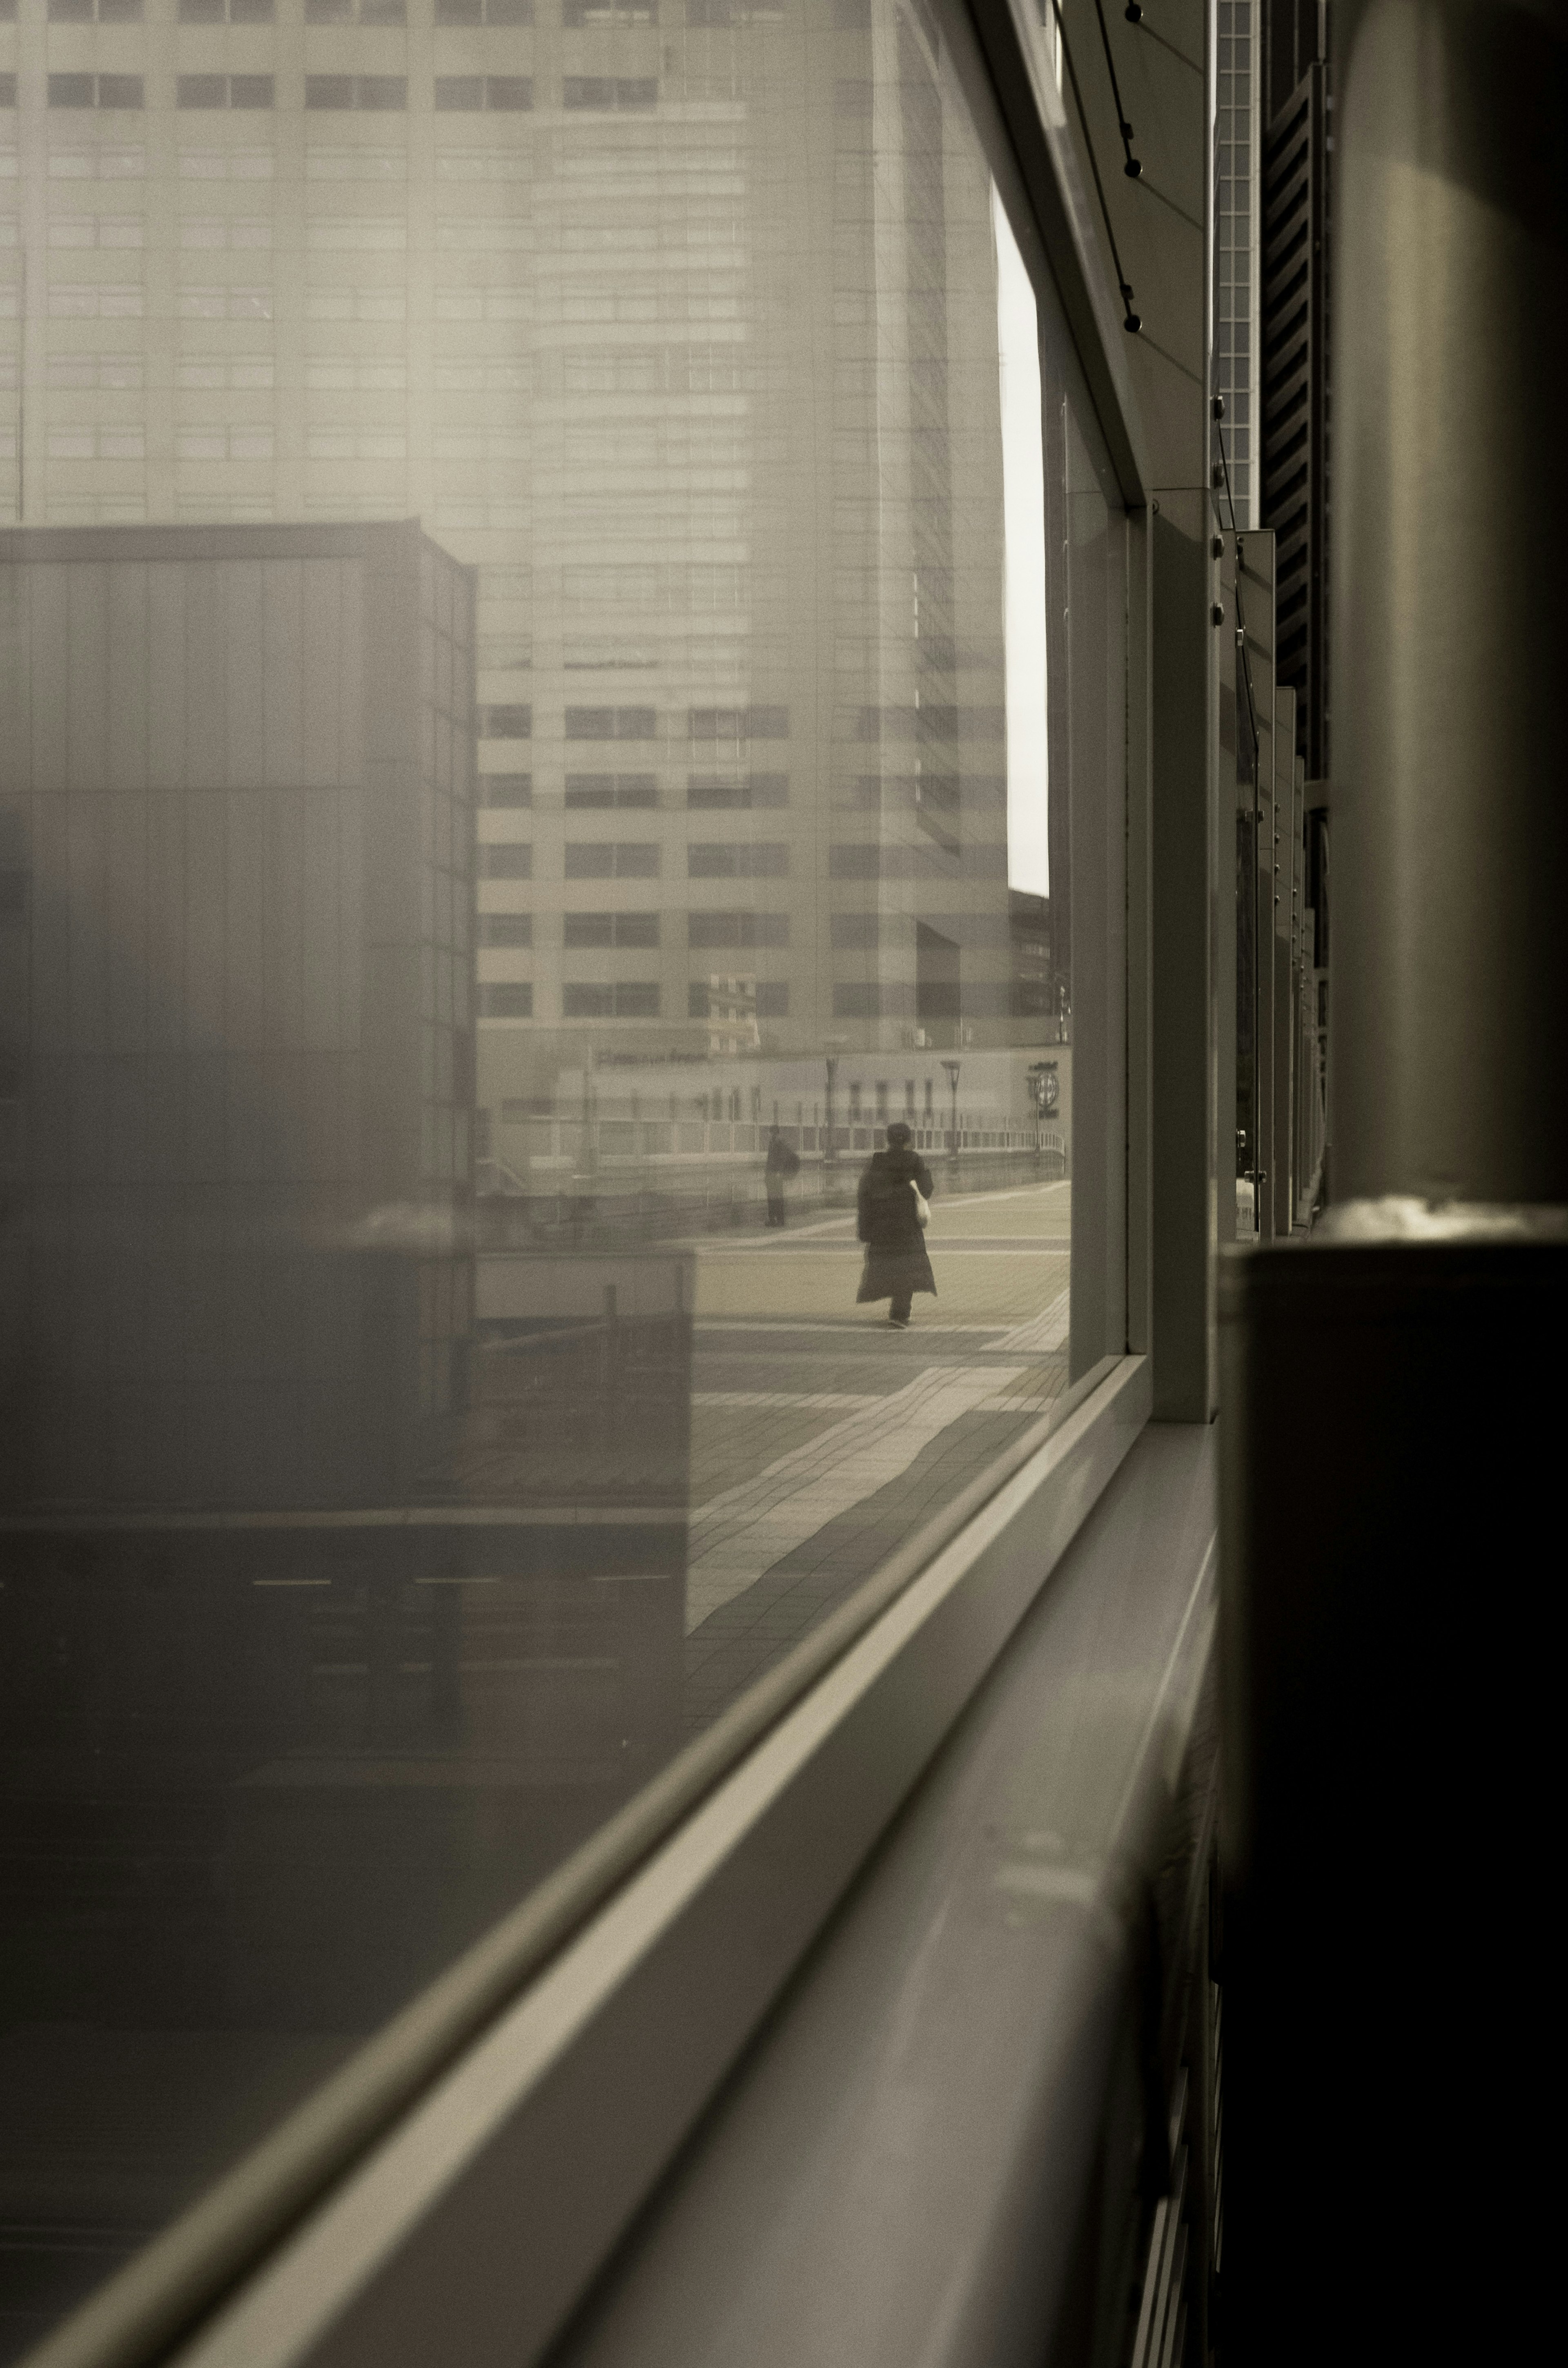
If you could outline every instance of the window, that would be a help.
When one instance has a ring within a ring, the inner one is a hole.
[[[176,106],[182,109],[249,108],[270,108],[274,104],[274,78],[267,74],[183,74],[176,77]]]
[[[532,848],[530,845],[516,843],[488,843],[481,846],[478,851],[480,878],[494,880],[518,880],[532,878]]]
[[[738,779],[692,775],[688,780],[687,806],[696,809],[743,809],[756,807],[779,807],[788,804],[788,777],[782,774],[753,773]]]
[[[143,105],[143,84],[142,75],[122,74],[51,73],[47,78],[47,97],[50,108],[74,109],[141,109]]]
[[[569,110],[633,110],[653,108],[657,97],[657,79],[568,76],[562,82],[562,105]]]
[[[695,950],[736,947],[787,947],[790,942],[790,917],[788,912],[692,912],[688,916],[688,944]]]
[[[478,992],[479,1016],[483,1019],[526,1019],[533,1016],[533,989],[531,984],[516,982],[481,984]]]
[[[569,739],[651,739],[656,736],[656,712],[652,707],[593,707],[569,706],[565,712],[565,736]]]
[[[565,878],[656,877],[659,873],[661,850],[657,843],[568,842],[565,848]]]
[[[530,738],[532,726],[531,708],[528,705],[507,704],[482,707],[479,711],[479,731],[481,738],[500,739]]]
[[[332,110],[399,111],[406,108],[407,93],[406,77],[386,75],[306,74],[305,81],[305,105],[308,109]]]
[[[688,719],[688,734],[693,741],[741,740],[789,737],[789,710],[781,706],[758,706],[744,708],[692,708]]]
[[[946,0],[935,46],[910,0],[848,16],[795,0],[153,0],[55,6],[29,0],[9,57],[49,124],[0,146],[28,268],[0,287],[0,507],[23,512],[4,563],[0,778],[1,1146],[6,1283],[0,1294],[0,1742],[36,1783],[0,2058],[23,2066],[56,2197],[0,2143],[16,2276],[62,2312],[141,2248],[671,1769],[727,1723],[1124,1342],[1126,1011],[1118,979],[1130,616],[1142,617],[1118,484],[965,7]],[[932,1190],[931,1279],[905,1336],[859,1288],[856,1192],[878,1129],[908,1108]],[[798,1160],[773,1226],[766,1160],[775,1124]]]
[[[434,105],[438,111],[528,111],[533,106],[532,77],[513,75],[468,75],[464,76],[436,76],[434,86]]]
[[[569,948],[620,946],[625,947],[654,947],[660,943],[660,916],[656,913],[568,913],[564,917],[564,944]]]
[[[691,844],[688,848],[688,873],[691,878],[751,877],[781,877],[789,871],[789,847],[783,844],[740,841],[724,843]]]
[[[659,1015],[660,1001],[658,985],[653,983],[618,983],[602,985],[568,984],[562,991],[562,1013],[568,1019],[656,1019]]]
[[[835,951],[874,950],[879,946],[881,938],[881,917],[876,912],[839,912],[832,915],[830,919],[831,943]]]
[[[566,777],[564,802],[567,808],[654,807],[658,803],[656,776],[646,774],[571,774]]]

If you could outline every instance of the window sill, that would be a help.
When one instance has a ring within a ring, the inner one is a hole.
[[[1148,1362],[1125,1358],[777,1723],[178,2356],[183,2368],[233,2368],[257,2361],[446,2368],[454,2328],[462,2328],[465,2368],[535,2361],[555,2337],[1120,1465],[1149,1416]]]

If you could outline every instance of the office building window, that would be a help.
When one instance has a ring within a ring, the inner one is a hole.
[[[434,85],[434,103],[437,111],[457,112],[499,111],[513,112],[529,111],[533,105],[533,85],[531,76],[475,74],[457,76],[436,76]]]
[[[403,26],[407,20],[406,0],[305,0],[304,17],[308,25],[337,25],[356,22],[366,25]]]
[[[649,774],[567,774],[563,802],[567,808],[654,807],[658,803],[656,777]]]
[[[775,773],[752,773],[737,778],[693,775],[688,779],[687,806],[694,809],[740,809],[785,806],[789,801],[788,776]]]
[[[47,98],[50,108],[117,110],[141,109],[143,105],[143,78],[138,74],[121,74],[50,73],[47,78]]]
[[[569,739],[614,739],[644,740],[657,737],[656,712],[652,707],[633,706],[606,707],[568,706],[565,712],[565,736]]]
[[[660,1008],[660,991],[656,983],[618,982],[605,985],[568,984],[562,989],[562,1014],[568,1019],[657,1019]]]
[[[518,739],[530,737],[532,729],[532,709],[527,704],[506,704],[482,707],[478,712],[480,738],[492,739]]]
[[[759,877],[781,877],[788,873],[790,850],[786,843],[734,842],[691,844],[687,850],[687,868],[690,878]]]
[[[742,708],[692,708],[688,713],[688,734],[693,741],[741,741],[757,738],[784,738],[790,734],[789,709],[782,706],[756,706]]]
[[[567,842],[564,852],[564,876],[568,878],[653,878],[659,875],[661,849],[657,843],[615,843],[597,841],[593,842]]]
[[[478,870],[481,878],[495,880],[519,880],[532,878],[532,846],[517,843],[482,844],[478,850]]]
[[[407,78],[390,75],[308,74],[305,78],[305,105],[307,108],[327,111],[399,111],[407,108]]]
[[[225,75],[226,74],[183,74],[176,77],[176,106],[181,109],[268,108],[274,106],[275,78],[268,74]]]
[[[0,256],[0,1120],[6,1284],[0,1294],[0,1736],[31,1789],[0,2016],[0,2057],[32,2103],[0,2147],[8,2254],[34,2340],[347,2062],[704,1736],[1125,1341],[1121,994],[1106,977],[1124,912],[1127,522],[1010,146],[994,127],[968,10],[931,0],[26,0],[0,83],[14,252]],[[910,1076],[933,1189],[932,1280],[905,1337],[859,1289],[854,1192]],[[782,1227],[765,1232],[771,1126],[796,1154]],[[207,2304],[182,2291],[142,2349],[184,2340]]]
[[[762,912],[747,911],[691,912],[687,916],[688,944],[694,949],[713,949],[737,947],[785,948],[790,943],[790,915],[783,911]]]
[[[653,108],[657,99],[657,83],[654,77],[640,78],[567,75],[562,82],[562,104],[567,110],[630,111]]]
[[[478,992],[478,1015],[482,1019],[527,1019],[533,1016],[533,988],[530,984],[516,982],[481,984]]]
[[[654,947],[660,943],[660,916],[656,913],[568,913],[564,917],[564,944],[568,949],[597,947]]]

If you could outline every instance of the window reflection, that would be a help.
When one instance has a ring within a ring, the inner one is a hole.
[[[0,1436],[6,1771],[18,1902],[0,2048],[25,2102],[1,2153],[11,2280],[0,2323],[13,2356],[488,1925],[1049,1408],[1116,1338],[1108,1040],[1124,694],[1118,521],[1055,302],[928,7],[882,0],[580,6],[187,0],[147,11],[99,4],[0,21],[0,510],[25,531],[0,535]],[[857,1184],[892,1125],[933,1183],[927,1296],[906,1336],[858,1301]]]

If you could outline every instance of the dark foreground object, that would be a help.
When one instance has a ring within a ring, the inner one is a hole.
[[[1561,1998],[1556,1944],[1557,1770],[1562,1719],[1555,1608],[1562,1572],[1563,1338],[1568,1324],[1568,1247],[1466,1244],[1367,1247],[1311,1244],[1235,1257],[1221,1276],[1221,1554],[1224,1806],[1225,2202],[1218,2340],[1226,2365],[1522,2356],[1553,2257],[1537,2134],[1556,2128]]]

